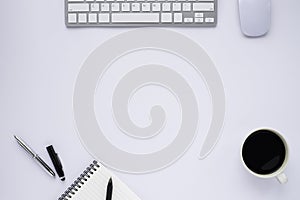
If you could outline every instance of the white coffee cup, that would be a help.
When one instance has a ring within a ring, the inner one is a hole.
[[[279,132],[269,128],[260,128],[254,130],[247,136],[242,145],[240,154],[242,162],[245,168],[252,174],[260,178],[271,178],[276,177],[280,183],[286,183],[288,180],[287,176],[283,172],[287,165],[289,155],[287,142]]]

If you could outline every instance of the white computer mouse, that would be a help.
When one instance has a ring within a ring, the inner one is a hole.
[[[243,34],[249,37],[258,37],[264,35],[268,32],[270,28],[271,18],[271,0],[238,0],[239,6],[239,12],[241,28]]]

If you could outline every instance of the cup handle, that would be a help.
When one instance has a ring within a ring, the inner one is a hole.
[[[280,174],[276,176],[278,177],[276,177],[278,181],[282,184],[289,182],[288,181],[288,180],[287,176],[283,173]]]

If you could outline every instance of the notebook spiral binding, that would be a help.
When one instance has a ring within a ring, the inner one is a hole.
[[[94,160],[92,164],[88,167],[83,172],[65,192],[57,199],[60,200],[67,200],[72,198],[72,194],[73,196],[90,177],[91,173],[92,174],[100,168],[100,166],[96,160]]]

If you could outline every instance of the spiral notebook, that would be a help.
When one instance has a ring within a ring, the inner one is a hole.
[[[106,168],[102,165],[96,161],[93,161],[74,182],[59,198],[59,200],[106,200],[106,195],[107,185],[110,178],[112,179],[113,185],[112,200],[140,200],[140,198],[134,193],[119,179]]]

